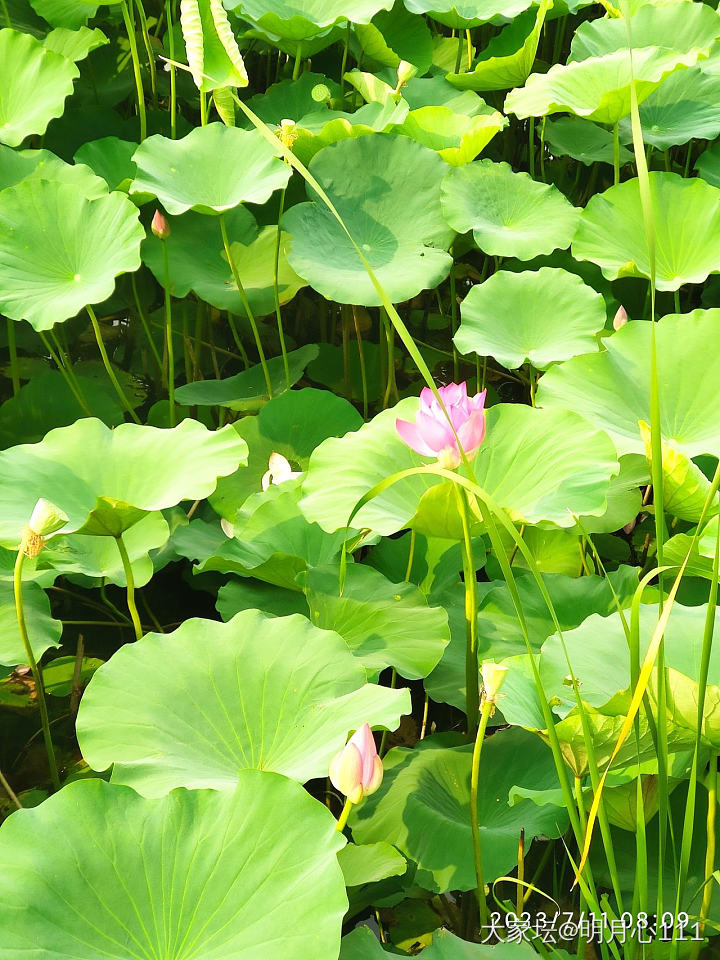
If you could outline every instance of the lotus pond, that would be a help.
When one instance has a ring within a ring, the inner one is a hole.
[[[718,827],[720,494],[720,12],[697,0],[0,0],[0,960],[371,960],[420,954],[427,960],[530,960],[533,954],[588,960],[692,959],[714,955],[720,924]]]

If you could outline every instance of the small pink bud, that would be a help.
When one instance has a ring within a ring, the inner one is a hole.
[[[379,787],[383,778],[383,764],[377,753],[374,739],[369,725],[365,723],[354,734],[343,749],[330,762],[329,775],[334,786],[354,804],[358,803],[365,797],[375,792]]]
[[[628,315],[623,305],[620,305],[613,319],[613,327],[617,332],[622,327],[628,323]]]
[[[483,442],[485,434],[485,418],[484,405],[487,391],[483,391],[470,398],[467,394],[467,383],[452,384],[437,389],[454,427],[454,432],[443,409],[431,390],[427,388],[421,390],[419,408],[415,422],[396,420],[396,429],[402,440],[414,450],[424,456],[436,458],[444,469],[455,469],[462,461],[458,440],[468,458],[472,457]]]
[[[165,240],[169,238],[171,232],[169,223],[166,217],[160,212],[162,211],[156,209],[151,225],[151,229],[154,235],[161,240]]]

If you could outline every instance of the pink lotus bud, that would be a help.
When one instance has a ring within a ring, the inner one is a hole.
[[[429,388],[424,388],[420,395],[420,404],[415,423],[401,420],[396,420],[396,428],[403,441],[414,450],[424,456],[435,457],[441,466],[447,469],[454,469],[460,464],[462,459],[455,434],[437,399]],[[484,407],[486,396],[485,390],[471,398],[467,397],[467,386],[464,382],[439,388],[438,392],[446,408],[457,436],[467,457],[471,458],[483,442],[486,427]]]
[[[633,533],[637,522],[637,517],[628,523],[622,528],[623,532],[628,536]]]
[[[171,232],[169,223],[166,217],[162,214],[160,210],[156,209],[151,225],[151,230],[156,237],[163,241],[169,238]]]
[[[267,490],[271,484],[278,485],[288,480],[294,479],[301,476],[301,472],[292,471],[289,461],[282,455],[276,452],[272,452],[269,458],[268,466],[269,468],[263,476],[261,482],[263,491]]]
[[[365,723],[354,734],[343,749],[331,761],[329,771],[330,779],[336,789],[346,796],[351,803],[356,804],[379,788],[383,778],[383,764],[377,753],[374,739],[369,725]]]
[[[628,315],[623,305],[620,305],[613,319],[613,327],[617,332],[622,327],[628,323]]]

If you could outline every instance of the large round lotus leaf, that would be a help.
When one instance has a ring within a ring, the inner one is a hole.
[[[61,55],[77,63],[87,58],[91,51],[110,43],[106,35],[98,28],[91,29],[82,25],[77,31],[62,27],[56,28],[47,35],[44,41],[45,48]]]
[[[0,276],[0,310],[12,319],[29,321],[37,331],[50,329],[55,323],[73,317],[84,307],[107,299],[113,292],[117,275],[140,267],[140,244],[144,236],[137,209],[123,196],[116,193],[103,195],[94,200],[85,199],[73,183],[28,179],[0,193],[0,256],[3,266]]]
[[[110,190],[121,190],[126,193],[136,175],[136,166],[132,158],[138,147],[137,143],[120,139],[116,137],[107,137],[84,143],[77,151],[74,156],[75,164],[85,164],[104,180]]]
[[[245,417],[235,422],[234,427],[248,445],[248,462],[246,468],[219,480],[216,491],[209,498],[214,510],[231,521],[248,496],[261,490],[261,478],[268,469],[270,456],[274,451],[284,456],[295,470],[306,469],[313,449],[330,436],[342,436],[348,431],[358,429],[362,422],[360,414],[347,400],[328,391],[306,388],[280,394],[263,406],[257,417]]]
[[[671,3],[658,6],[648,4],[639,9],[629,22],[623,18],[600,18],[582,23],[576,31],[571,44],[571,60],[578,61],[593,57],[599,57],[632,47],[634,51],[650,47],[666,48],[678,53],[692,53],[696,59],[707,54],[720,34],[720,18],[714,9],[702,3],[698,4]],[[686,66],[691,64],[684,60]]]
[[[561,361],[580,354],[594,352],[599,348],[596,335],[605,326],[606,314],[604,298],[575,275],[558,268],[543,267],[539,271],[516,273],[501,270],[470,290],[461,307],[461,324],[454,338],[458,350],[464,354],[473,352],[481,356],[492,356],[508,369],[516,369],[528,360],[536,369],[545,370],[553,361]]]
[[[187,420],[172,429],[162,429],[125,422],[112,431],[97,419],[83,419],[71,425],[50,431],[40,443],[19,445],[0,453],[0,543],[14,548],[38,498],[45,497],[64,511],[70,519],[64,533],[76,531],[96,535],[117,535],[137,522],[144,513],[167,508],[187,499],[203,499],[214,490],[217,477],[233,472],[246,456],[246,445],[230,426],[213,433],[196,421]]]
[[[685,283],[701,283],[712,273],[720,271],[720,190],[699,179],[686,179],[676,174],[652,171],[649,176],[654,219],[656,284],[659,290],[677,290]],[[600,266],[605,277],[611,280],[628,276],[650,277],[650,263],[638,179],[632,179],[593,196],[583,212],[572,247],[572,253],[575,259],[592,261]]]
[[[568,112],[606,124],[614,124],[629,113],[631,108],[631,88],[634,80],[639,103],[647,98],[666,76],[679,67],[694,65],[697,59],[697,50],[685,55],[660,47],[646,47],[635,51],[621,50],[599,57],[591,57],[565,65],[556,63],[547,73],[536,73],[531,75],[524,86],[510,92],[505,101],[504,111],[524,119],[531,116],[542,116],[556,112]]]
[[[424,739],[415,749],[395,748],[384,757],[385,775],[381,789],[362,803],[350,817],[355,842],[366,843],[386,840],[418,864],[417,884],[439,892],[474,889],[476,883],[469,815],[471,760],[474,745],[447,746],[449,737]],[[525,830],[526,850],[535,836],[558,836],[567,824],[563,811],[551,805],[539,806],[527,798],[511,805],[508,799],[512,788],[526,786],[534,790],[557,788],[557,777],[550,749],[538,738],[517,728],[498,732],[484,743],[478,801],[481,844],[485,882],[490,882],[512,870],[517,861],[517,845],[521,829]]]
[[[702,153],[696,162],[695,168],[703,179],[710,184],[716,187],[720,187],[720,144],[716,142],[710,147]]]
[[[541,33],[548,6],[552,4],[545,0],[535,9],[531,9],[520,15],[489,43],[471,69],[465,73],[449,73],[446,80],[458,88],[486,91],[507,89],[523,84],[530,73],[536,56]]]
[[[61,622],[52,617],[50,606],[47,595],[40,585],[33,582],[24,582],[23,587],[23,598],[29,638],[34,655],[37,661],[49,647],[59,647],[63,627]],[[0,664],[14,667],[19,664],[27,664],[27,656],[20,636],[14,598],[13,585],[10,581],[0,582]]]
[[[219,213],[232,209],[242,203],[265,203],[274,191],[285,186],[292,172],[258,131],[247,131],[217,123],[212,123],[204,127],[197,127],[183,138],[174,140],[158,135],[150,137],[142,143],[133,156],[138,171],[131,190],[131,194],[148,193],[158,198],[170,214],[180,214],[191,209],[204,213]]]
[[[256,610],[245,610],[226,623],[192,618],[171,634],[148,634],[138,643],[121,648],[95,676],[84,694],[78,721],[78,739],[85,758],[94,769],[103,770],[113,764],[113,780],[130,785],[147,796],[157,796],[178,787],[227,789],[237,783],[239,771],[249,768],[274,771],[302,782],[326,775],[331,758],[344,746],[348,734],[364,722],[394,729],[403,714],[411,712],[409,690],[395,690],[367,683],[365,671],[336,633],[314,627],[305,616],[268,617]]]
[[[53,27],[76,30],[85,25],[90,18],[94,17],[100,4],[86,0],[30,0],[30,6]],[[117,0],[107,0],[107,4],[114,3]]]
[[[313,91],[324,86],[333,99],[340,98],[341,92],[339,84],[322,74],[309,71],[303,73],[295,80],[289,79],[270,85],[264,93],[256,94],[247,101],[248,105],[253,112],[269,126],[278,126],[283,119],[291,119],[297,122],[307,115],[317,112],[323,105],[313,97]],[[238,125],[250,128],[250,121],[243,117],[238,117]],[[328,114],[332,115],[330,110],[326,108]]]
[[[539,406],[572,409],[607,432],[614,441],[619,453],[646,453],[638,421],[650,422],[650,325],[643,321],[632,321],[605,341],[606,351],[600,354],[577,357],[547,372],[540,382],[537,398]],[[670,446],[691,458],[705,453],[720,457],[720,425],[714,400],[720,376],[720,356],[708,347],[720,336],[720,310],[696,311],[687,315],[670,315],[659,321],[656,327],[662,437]]]
[[[361,564],[353,564],[348,567],[342,595],[338,591],[338,571],[336,567],[310,569],[304,579],[311,619],[314,624],[325,629],[332,629],[341,635],[349,647],[370,673],[376,674],[388,666],[393,666],[402,677],[417,679],[427,676],[437,665],[449,640],[449,629],[446,613],[437,607],[429,607],[426,598],[413,583],[393,583],[376,570]]]
[[[544,133],[545,140],[554,156],[570,156],[588,166],[596,162],[614,163],[614,137],[613,132],[580,117],[568,116],[545,122]],[[620,166],[623,166],[631,161],[634,155],[624,146],[620,144],[619,153]]]
[[[52,180],[72,184],[79,193],[89,200],[93,200],[107,193],[107,187],[104,181],[95,175],[89,167],[82,164],[73,165],[67,163],[48,150],[15,150],[0,144],[0,191],[28,179]]]
[[[609,479],[619,470],[612,443],[603,431],[589,429],[588,422],[568,409],[550,418],[542,411],[522,405],[499,404],[487,411],[487,435],[472,464],[479,485],[517,521],[533,524],[548,521],[566,528],[574,523],[571,515],[601,515],[605,509]],[[340,439],[327,439],[313,454],[303,488],[305,496],[301,504],[306,516],[330,531],[345,526],[357,502],[378,483],[397,472],[431,462],[412,451],[397,435],[396,419],[414,420],[418,406],[417,398],[410,398],[379,414],[359,430]],[[396,482],[361,508],[351,523],[357,528],[366,527],[387,536],[407,526],[417,511],[421,497],[439,481],[431,475],[415,476]],[[342,474],[338,473],[338,464],[343,464]]]
[[[162,246],[166,245],[172,295],[184,298],[191,289],[202,299],[216,307],[245,317],[245,310],[228,262],[219,225],[216,219],[190,212],[178,218],[169,218],[171,232],[169,238],[163,242],[150,233],[143,244],[142,256],[160,284],[165,285],[165,267]],[[275,225],[263,227],[259,232],[253,216],[242,206],[226,215],[228,237],[234,261],[253,313],[257,316],[267,315],[275,310],[274,282],[277,229]],[[288,264],[281,243],[278,264],[278,290],[280,305],[289,302],[304,284]]]
[[[466,29],[480,26],[489,22],[498,22],[511,20],[524,11],[531,5],[532,0],[404,0],[406,8],[414,14],[427,14],[433,19],[455,29]]]
[[[405,137],[378,135],[340,142],[317,153],[309,168],[328,194],[392,302],[404,301],[440,283],[447,275],[453,260],[446,252],[454,236],[442,217],[440,206],[440,182],[448,168],[436,153]],[[324,296],[337,302],[378,306],[381,300],[362,262],[340,224],[320,200],[312,200],[289,209],[282,221],[292,240],[286,255],[295,272]]]
[[[528,260],[559,248],[567,248],[572,240],[580,214],[555,186],[537,182],[524,172],[515,173],[508,163],[481,160],[448,173],[442,185],[442,209],[448,223],[457,231],[463,233],[471,229],[476,243],[487,254]]]
[[[248,18],[264,30],[283,38],[300,41],[314,36],[329,27],[348,22],[367,25],[379,10],[389,10],[392,6],[392,0],[329,0],[233,0],[228,6],[236,11],[239,16]]]
[[[687,70],[680,70],[668,77],[639,108],[644,141],[663,151],[674,145],[684,144],[693,139],[714,139],[720,132],[720,117],[716,106],[720,98],[720,75],[708,75],[702,72],[698,66]],[[632,141],[631,121],[627,118],[620,122],[620,136],[627,141]]]
[[[63,114],[65,99],[73,92],[73,81],[80,75],[77,66],[70,60],[59,54],[47,49],[31,35],[7,28],[0,30],[0,142],[17,147],[29,134],[44,134],[50,120]]]
[[[0,831],[0,913],[3,917],[3,947],[19,960],[100,960],[157,960],[158,956],[207,960],[275,960],[280,930],[293,932],[282,939],[285,960],[335,960],[339,950],[342,917],[347,905],[342,873],[335,856],[344,843],[329,812],[294,782],[275,774],[250,770],[240,773],[236,790],[178,791],[157,800],[147,800],[130,789],[93,779],[74,782],[37,808],[18,811],[4,822]]]
[[[355,26],[353,31],[358,50],[357,60],[371,70],[389,67],[396,70],[401,61],[412,64],[422,76],[431,68],[433,53],[433,37],[428,24],[422,17],[415,16],[408,11],[402,3],[396,3],[389,11],[381,11],[375,16],[370,24]]]
[[[460,166],[473,160],[507,124],[507,120],[498,112],[487,108],[487,112],[473,116],[457,113],[448,107],[438,106],[427,106],[409,112],[402,124],[397,126],[397,132],[409,137],[437,152],[448,163],[453,166]]]
[[[524,940],[500,942],[492,945],[470,943],[441,928],[433,932],[431,945],[424,948],[425,960],[534,960],[536,954],[530,943]],[[359,926],[343,938],[339,960],[387,960],[388,955],[369,926]],[[507,930],[512,929],[509,922]],[[344,849],[350,849],[352,844]]]

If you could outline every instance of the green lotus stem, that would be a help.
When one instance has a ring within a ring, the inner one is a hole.
[[[170,279],[169,258],[167,248],[167,241],[163,239],[161,245],[163,256],[164,271],[165,329],[165,335],[168,358],[168,374],[169,422],[171,427],[176,426],[175,389],[175,371],[174,350],[172,338],[172,310],[170,288]]]
[[[467,49],[467,72],[471,71],[472,67],[472,46],[471,33],[470,29],[466,29],[465,33],[466,37]]]
[[[361,378],[363,409],[363,419],[368,420],[368,394],[367,377],[363,343],[355,306],[350,307],[352,314],[357,343]]]
[[[458,306],[457,302],[456,279],[454,269],[454,259],[450,271],[449,279],[451,303],[450,302],[453,360],[453,373],[455,382],[459,382],[459,354],[454,339],[455,334],[458,328],[457,310]],[[449,253],[452,258],[453,250],[451,246]]]
[[[1,770],[0,771],[0,785],[6,793],[8,797],[17,809],[23,809],[22,804],[6,779]]]
[[[614,125],[613,148],[614,176],[614,186],[620,183],[620,155],[619,132],[619,124],[617,121]]]
[[[114,538],[116,542],[121,559],[126,579],[127,591],[127,604],[137,640],[141,639],[143,635],[143,631],[137,608],[135,601],[135,586],[134,575],[128,553],[121,534]]]
[[[342,812],[336,824],[336,829],[339,833],[343,831],[347,823],[353,804],[349,799],[346,799]]]
[[[140,143],[147,137],[147,123],[144,92],[134,25],[127,4],[127,0],[121,0],[121,10],[128,37],[130,48],[137,94],[138,110],[140,125]]]
[[[60,790],[60,782],[55,754],[51,736],[50,726],[42,674],[33,653],[29,638],[25,617],[22,587],[22,572],[25,556],[25,542],[24,538],[18,550],[14,568],[14,576],[13,581],[15,606],[18,626],[28,665],[30,667],[35,684],[45,747],[53,790]]]
[[[92,324],[94,333],[105,369],[115,389],[117,394],[123,405],[131,416],[135,423],[139,424],[141,423],[130,403],[127,399],[111,365],[106,350],[97,318],[92,307],[88,304],[86,308]]]
[[[386,728],[382,733],[380,748],[378,753],[381,758],[385,755],[388,736],[389,732]],[[396,689],[397,683],[397,671],[393,667],[391,677],[390,689]]]
[[[207,107],[207,103],[204,92],[201,90],[199,93],[200,110],[200,114],[201,126],[207,125],[208,119]]]
[[[535,175],[535,157],[534,146],[535,124],[535,119],[532,115],[528,120],[528,164],[530,176],[534,179]]]
[[[300,74],[300,70],[302,59],[302,41],[299,41],[297,46],[295,59],[292,77],[293,80],[297,80]]]
[[[545,140],[545,126],[547,117],[543,116],[542,118],[540,130],[540,151],[539,155],[540,161],[540,175],[542,182],[547,182],[545,167],[545,154],[544,150]]]
[[[344,101],[345,93],[345,75],[347,64],[351,31],[351,24],[349,20],[346,27],[344,45],[340,72],[341,100]]]
[[[455,492],[463,529],[463,564],[465,588],[466,650],[465,674],[466,678],[466,709],[468,738],[472,737],[476,731],[479,706],[479,671],[477,637],[477,601],[476,574],[470,532],[469,513],[466,492],[454,484]]]
[[[457,39],[458,43],[456,57],[454,72],[456,74],[460,73],[460,68],[461,64],[463,49],[463,38],[462,34],[460,30],[458,30],[457,35]]]
[[[137,311],[152,353],[154,357],[162,377],[163,366],[161,357],[153,339],[148,321],[140,301],[137,285],[134,272],[130,275],[133,295]]]
[[[154,106],[157,107],[157,80],[155,63],[145,12],[142,4],[142,0],[135,0],[135,4],[139,14],[144,45],[147,53],[151,84],[151,92]]]
[[[91,411],[84,397],[80,392],[76,384],[70,376],[61,360],[51,345],[43,332],[38,332],[40,338],[45,348],[68,386],[68,387],[82,409],[88,416],[92,416]]]
[[[90,415],[90,409],[86,401],[73,367],[69,352],[67,348],[67,341],[64,348],[59,338],[52,329],[49,334],[54,342],[57,354],[60,359],[61,367],[65,369],[69,378],[68,382],[72,381],[76,389],[76,394],[83,409]]]
[[[712,878],[715,868],[716,838],[717,783],[717,754],[713,753],[710,758],[710,764],[706,782],[708,794],[707,825],[707,845],[705,863],[705,884],[702,903],[700,910],[700,919],[702,924],[708,918],[715,884]]]
[[[171,63],[170,66],[170,119],[171,139],[175,139],[177,132],[177,104],[176,81],[176,67]],[[172,0],[166,0],[165,8],[168,36],[168,49],[171,61],[175,61],[175,47],[172,14]]]
[[[17,395],[20,388],[20,383],[18,367],[18,360],[16,342],[16,333],[14,325],[15,321],[8,318],[6,321],[7,327],[8,346],[10,358],[13,395]]]
[[[6,25],[10,29],[12,26],[12,22],[9,13],[7,5],[6,0],[0,0],[0,5],[2,9]]]
[[[494,700],[488,699],[483,702],[480,715],[480,723],[477,730],[472,758],[470,790],[470,815],[475,873],[477,882],[476,897],[480,914],[480,922],[483,927],[487,924],[489,916],[483,876],[482,856],[479,827],[478,802],[478,788],[481,753],[488,722],[494,707]]]
[[[285,340],[280,306],[279,291],[279,260],[281,237],[281,224],[284,208],[286,193],[286,187],[281,190],[274,254],[274,264],[273,287],[277,324],[286,382],[287,391],[291,388],[289,365]]]
[[[344,395],[349,403],[352,399],[352,392],[350,370],[349,341],[349,325],[348,306],[343,304],[341,307],[341,323],[342,345]]]
[[[242,303],[251,326],[264,376],[269,398],[272,399],[273,393],[269,372],[256,321],[240,278],[230,247],[224,214],[222,212],[219,217],[221,232],[226,256]]]

